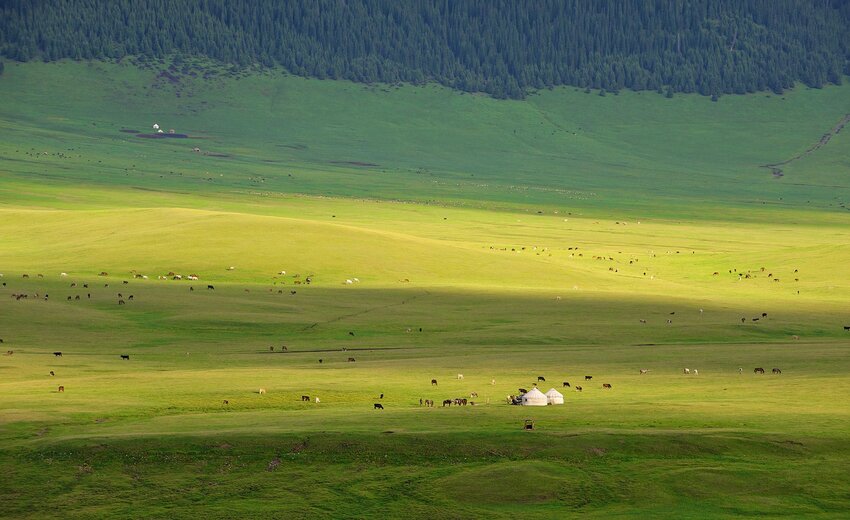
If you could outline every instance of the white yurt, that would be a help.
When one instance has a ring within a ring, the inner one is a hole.
[[[548,401],[548,404],[553,405],[560,405],[564,404],[564,399],[563,395],[554,388],[551,388],[545,395]]]
[[[522,406],[546,406],[548,403],[548,397],[535,387],[529,392],[522,396]]]

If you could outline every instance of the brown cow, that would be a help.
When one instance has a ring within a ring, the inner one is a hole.
[[[452,404],[452,400],[451,399],[447,399],[443,401],[442,406],[444,407],[449,406],[449,408]]]
[[[349,357],[347,361],[350,362],[355,362],[355,358],[353,357]]]
[[[776,375],[781,374],[781,370],[778,368],[773,368],[772,371],[773,374]]]
[[[59,386],[58,388],[58,392],[63,392],[65,391],[65,387],[63,386]]]
[[[437,386],[438,384],[436,379],[432,379],[431,382],[432,386]]]
[[[613,385],[605,383],[602,385],[603,389],[611,389]]]
[[[754,374],[764,374],[765,372],[764,368],[758,367],[754,369]]]
[[[575,387],[576,391],[581,392],[583,391],[582,386],[577,386]]]

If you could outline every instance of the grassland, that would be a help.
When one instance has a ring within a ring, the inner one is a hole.
[[[128,64],[8,64],[0,82],[0,282],[0,337],[13,355],[0,357],[0,515],[7,518],[188,517],[349,518],[596,517],[718,518],[744,516],[842,518],[850,503],[849,376],[850,229],[847,210],[850,137],[840,131],[818,152],[784,167],[781,179],[760,167],[804,152],[850,110],[850,89],[843,87],[721,99],[629,93],[602,97],[566,89],[542,92],[523,102],[499,101],[433,87],[371,86],[306,80],[269,72],[235,73],[188,67],[173,79]],[[506,406],[503,398],[541,376],[543,390],[569,380],[565,406],[534,409]],[[426,409],[418,400],[455,398],[478,392],[477,406]],[[153,122],[189,135],[190,139],[140,139]],[[200,275],[199,281],[157,279],[169,272]],[[755,366],[782,367],[782,376],[752,374]],[[537,420],[534,433],[519,429],[525,418]]]

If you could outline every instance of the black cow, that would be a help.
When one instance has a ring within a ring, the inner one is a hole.
[[[55,357],[62,357],[62,355],[63,355],[61,351],[57,351],[53,353]]]
[[[538,376],[537,379],[538,383],[540,381],[546,382],[545,377],[541,376]]]
[[[436,379],[432,379],[431,382],[432,386],[437,386],[438,384],[437,380]]]
[[[563,383],[563,387],[570,387],[570,383],[565,381]]]
[[[122,354],[120,356],[122,360],[129,360],[131,356]]]
[[[587,376],[584,376],[584,380],[587,381],[592,380],[593,376],[589,375],[585,375]]]
[[[379,409],[383,410],[384,408],[382,404],[378,403],[374,403],[374,409]]]
[[[209,290],[213,290],[216,288],[212,285],[207,285],[207,289]]]

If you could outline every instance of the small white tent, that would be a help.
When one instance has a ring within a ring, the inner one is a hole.
[[[564,404],[564,399],[563,395],[554,388],[552,388],[545,394],[548,400],[548,404],[553,405],[560,405]]]
[[[522,405],[527,406],[545,406],[549,403],[546,395],[541,392],[537,388],[533,388],[530,392],[527,393],[522,396]]]

